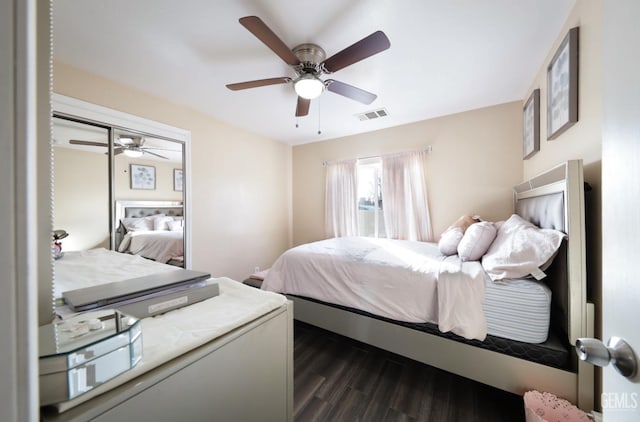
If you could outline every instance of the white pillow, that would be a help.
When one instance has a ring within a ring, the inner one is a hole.
[[[127,231],[154,230],[154,220],[159,217],[165,217],[164,213],[145,217],[135,217],[123,218],[121,221],[125,227]]]
[[[442,234],[440,239],[438,243],[438,247],[441,253],[446,256],[453,255],[457,253],[457,249],[459,243],[463,237],[463,229],[459,227],[452,227],[447,230]]]
[[[482,257],[482,265],[493,281],[497,280],[524,277],[536,271],[554,255],[560,246],[565,234],[559,231],[548,229],[541,229],[529,222],[514,214],[506,221],[502,225],[498,231],[497,235],[486,254]]]
[[[122,225],[126,228],[127,231],[153,230],[153,221],[145,217],[137,218],[139,217],[130,217],[128,218],[122,218],[121,221]]]
[[[168,225],[170,231],[183,231],[183,219],[175,220],[172,219],[172,220]]]
[[[163,231],[170,230],[170,224],[174,221],[173,217],[165,216],[155,216],[157,217],[153,219],[153,230],[159,231]]]
[[[487,251],[496,237],[497,231],[493,223],[484,221],[470,225],[465,232],[457,248],[457,253],[462,261],[478,261]]]

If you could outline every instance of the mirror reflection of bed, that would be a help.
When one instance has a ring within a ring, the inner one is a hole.
[[[182,203],[178,201],[116,201],[116,220],[117,228],[115,232],[115,244],[118,252],[138,255],[154,261],[180,267],[184,267],[184,219]]]
[[[110,123],[102,123],[88,112],[87,116],[56,110],[53,119],[53,165],[54,229],[67,231],[68,236],[58,243],[62,250],[55,262],[53,289],[57,300],[65,289],[76,288],[97,283],[95,273],[99,273],[103,281],[117,281],[157,272],[187,267],[185,231],[186,222],[184,185],[185,153],[184,142],[166,137],[160,132],[152,134]],[[84,271],[78,266],[80,261],[89,257],[98,266],[103,259],[115,262],[90,271]],[[141,183],[134,177],[142,170],[150,172],[150,177]],[[147,267],[147,262],[161,264]],[[92,107],[83,105],[82,112]]]
[[[135,278],[189,267],[188,238],[185,234],[188,223],[187,181],[188,131],[182,130],[54,93],[53,98],[52,137],[53,142],[53,229],[67,232],[66,238],[56,240],[56,245],[60,250],[54,262],[54,277],[52,281],[53,301],[59,304],[64,291]],[[142,174],[147,178],[137,179]]]

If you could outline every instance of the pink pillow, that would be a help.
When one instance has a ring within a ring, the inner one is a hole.
[[[497,231],[493,223],[484,221],[473,224],[468,227],[458,245],[457,252],[462,261],[478,261],[487,251],[496,237]]]

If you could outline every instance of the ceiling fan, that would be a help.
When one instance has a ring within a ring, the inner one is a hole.
[[[298,97],[295,116],[299,117],[308,115],[310,100],[318,97],[325,89],[332,92],[368,105],[376,99],[377,95],[345,83],[333,79],[321,80],[322,74],[330,74],[383,51],[390,47],[390,43],[386,35],[381,31],[377,31],[335,54],[327,59],[325,51],[318,45],[310,43],[301,44],[291,49],[259,18],[255,16],[249,16],[238,19],[240,23],[291,67],[296,74],[296,78],[280,77],[236,83],[225,85],[231,90],[240,90],[278,84],[293,83],[294,89]]]
[[[161,148],[149,147],[144,147],[145,140],[143,137],[137,136],[119,136],[114,142],[114,154],[117,155],[123,153],[128,156],[136,158],[140,157],[144,154],[149,154],[163,159],[167,159],[169,158],[151,151],[151,149],[156,150],[174,151],[175,150]],[[102,142],[70,139],[68,143],[75,145],[99,146],[104,147],[108,147],[108,143]]]

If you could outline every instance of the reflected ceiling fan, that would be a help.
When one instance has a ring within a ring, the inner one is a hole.
[[[240,23],[291,67],[296,74],[296,78],[280,77],[236,83],[225,85],[231,90],[239,90],[292,82],[298,98],[295,116],[307,116],[309,110],[310,100],[318,97],[325,89],[332,92],[365,104],[370,104],[376,99],[377,95],[345,83],[331,79],[323,80],[319,78],[324,74],[330,74],[383,51],[390,47],[390,43],[386,35],[381,31],[377,31],[326,59],[325,51],[319,46],[311,43],[301,44],[291,49],[259,18],[255,16],[249,16],[238,19]]]
[[[151,151],[152,150],[176,151],[174,150],[161,148],[149,147],[144,147],[145,139],[139,136],[134,137],[128,136],[119,136],[114,142],[114,154],[118,155],[123,153],[128,156],[136,158],[140,157],[144,154],[149,154],[163,159],[167,159],[169,158]],[[88,141],[71,139],[68,143],[75,145],[97,146],[104,147],[108,147],[108,143],[95,141]]]

